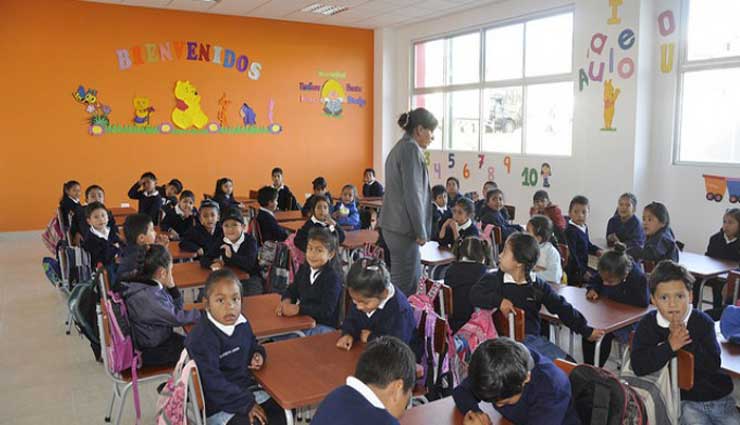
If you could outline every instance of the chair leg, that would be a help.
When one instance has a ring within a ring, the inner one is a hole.
[[[115,400],[116,399],[117,391],[117,386],[114,382],[113,387],[113,389],[111,399],[106,416],[105,417],[105,422],[109,423],[111,421],[111,417]]]
[[[114,425],[120,425],[121,423],[121,419],[124,407],[125,407],[126,401],[127,396],[129,391],[132,387],[132,383],[128,383],[124,388],[120,397],[119,407],[116,420]]]
[[[286,425],[294,425],[294,421],[292,411],[291,409],[284,409],[286,420]]]
[[[66,332],[65,330],[66,335],[70,335],[73,321],[72,314],[72,313],[70,310],[68,313],[67,319],[65,323],[66,327]]]

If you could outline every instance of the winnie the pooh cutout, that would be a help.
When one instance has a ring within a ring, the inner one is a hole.
[[[134,125],[138,127],[144,127],[149,126],[150,122],[150,114],[156,110],[151,106],[149,98],[137,96],[133,98],[133,103],[135,111],[133,121]]]
[[[600,129],[603,131],[616,131],[616,129],[612,127],[615,110],[615,105],[621,91],[620,89],[613,86],[612,80],[604,80],[604,91],[603,95],[604,107],[603,115],[604,121],[604,128]]]
[[[208,122],[208,118],[202,110],[200,104],[201,98],[196,88],[188,81],[177,81],[174,92],[176,100],[176,105],[171,114],[173,123],[179,128],[183,129],[187,129],[193,126],[199,129],[204,128]]]

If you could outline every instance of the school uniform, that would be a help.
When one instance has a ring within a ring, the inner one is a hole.
[[[312,425],[399,425],[398,420],[388,412],[383,403],[369,387],[357,378],[351,376],[346,378],[346,384],[335,389],[322,401],[311,421]]]
[[[120,249],[121,242],[117,233],[112,232],[110,228],[106,227],[101,232],[90,226],[84,235],[82,246],[90,255],[91,263],[95,268],[100,262],[105,266],[109,266],[115,264],[115,259]]]
[[[288,186],[284,185],[278,189],[278,198],[277,202],[279,211],[288,211],[299,210],[301,207],[296,198],[292,193]]]
[[[306,201],[304,205],[301,209],[302,215],[305,217],[307,217],[313,213],[313,206],[315,201],[318,197],[322,197],[327,199],[331,210],[333,199],[330,192],[326,192],[325,195],[311,195]]]
[[[461,241],[467,237],[476,237],[480,234],[478,228],[470,218],[466,223],[458,226],[458,238],[454,240],[454,235],[452,230],[448,227],[443,238],[439,237],[438,241],[440,246],[450,247],[454,245],[457,241]]]
[[[620,242],[626,245],[628,249],[635,247],[642,247],[645,243],[645,234],[641,223],[637,216],[633,215],[626,221],[621,221],[623,220],[616,214],[609,219],[606,233],[607,237],[612,234],[616,235]]]
[[[345,240],[345,232],[341,227],[327,224],[318,220],[313,216],[311,216],[298,231],[294,239],[295,246],[305,253],[307,247],[309,231],[315,227],[327,228],[337,239],[339,246]]]
[[[242,287],[242,294],[245,296],[257,295],[263,293],[264,289],[264,282],[261,276],[257,257],[258,253],[258,245],[255,239],[249,233],[243,232],[238,240],[233,242],[225,236],[221,239],[214,239],[205,254],[200,260],[201,266],[208,269],[214,261],[220,258],[223,262],[225,266],[232,266],[248,273],[249,275],[248,279],[241,281]],[[225,254],[225,250],[220,247],[225,244],[231,247],[232,254],[229,259]]]
[[[568,277],[568,281],[574,283],[581,283],[588,269],[588,255],[594,255],[598,252],[599,248],[591,243],[587,225],[577,225],[571,220],[569,222],[565,232],[570,253],[569,257],[569,261],[566,267],[566,272]]]
[[[714,258],[736,262],[740,261],[740,239],[736,238],[728,239],[720,228],[720,231],[711,236],[706,250],[705,255]],[[708,313],[716,320],[718,320],[723,310],[724,301],[722,298],[722,289],[727,281],[715,278],[709,280],[706,284],[712,288],[713,296],[713,309]],[[698,299],[699,295],[698,290],[699,285],[694,285],[694,298]]]
[[[160,211],[163,205],[163,197],[157,189],[152,193],[148,193],[139,190],[140,184],[137,182],[133,184],[128,193],[130,199],[138,200],[138,213],[145,214],[151,217],[154,225],[158,224],[160,220]]]
[[[534,362],[534,367],[531,371],[531,380],[524,386],[520,399],[517,403],[500,407],[492,404],[495,409],[504,417],[513,423],[532,425],[580,425],[581,423],[572,402],[570,381],[567,375],[546,357],[534,350],[530,349],[530,353]],[[459,411],[464,414],[470,411],[482,412],[479,406],[481,400],[474,394],[470,376],[453,390],[453,398]]]
[[[389,335],[397,337],[409,345],[415,332],[415,322],[413,312],[406,296],[394,285],[389,285],[388,290],[388,296],[379,305],[377,309],[370,313],[365,313],[357,309],[356,305],[352,303],[341,327],[342,335],[351,335],[355,341],[359,341],[362,330],[370,330],[370,335],[367,342],[384,335]]]
[[[563,274],[561,257],[557,248],[550,241],[546,241],[539,244],[540,254],[536,266],[544,268],[544,270],[535,271],[535,274],[540,278],[548,282],[561,283]]]
[[[184,251],[191,252],[197,252],[200,248],[205,253],[215,240],[221,240],[223,237],[222,227],[217,224],[214,229],[213,233],[209,232],[202,224],[196,223],[194,227],[191,228],[181,235],[181,239],[178,246]]]
[[[384,194],[384,188],[382,184],[377,180],[373,180],[371,183],[367,183],[363,184],[362,193],[363,197],[382,197]]]
[[[432,213],[433,211],[432,222],[432,241],[439,241],[439,234],[442,226],[447,220],[452,218],[452,213],[450,208],[448,208],[445,204],[444,208],[440,208],[437,204],[433,204]]]
[[[220,212],[222,216],[231,208],[239,208],[239,202],[234,199],[233,196],[228,196],[224,194],[218,194],[211,199],[217,203],[218,203]]]
[[[163,194],[163,202],[162,209],[164,210],[168,208],[171,208],[178,204],[178,200],[176,196],[166,196],[166,186],[162,185],[164,186],[156,186],[156,190],[161,194]]]
[[[119,254],[119,260],[116,275],[115,284],[113,289],[117,291],[119,282],[125,280],[133,278],[137,272],[137,266],[139,259],[145,255],[146,247],[135,244],[127,244],[120,249]]]
[[[311,268],[308,263],[304,263],[300,267],[292,284],[288,286],[282,298],[283,300],[288,299],[294,304],[299,303],[299,314],[310,316],[320,325],[336,328],[339,323],[339,304],[342,287],[341,277],[331,265],[326,265],[318,269]]]
[[[448,193],[448,200],[447,204],[448,208],[452,209],[455,205],[457,201],[458,200],[464,196],[458,192],[454,197],[449,195],[449,191]]]
[[[345,216],[341,215],[336,219],[337,225],[351,227],[352,230],[360,230],[360,216],[355,202],[353,202],[346,204],[340,201],[336,203],[332,210],[332,213],[339,211],[343,207],[347,209],[349,213]]]
[[[193,228],[198,222],[198,211],[193,207],[190,217],[184,218],[185,212],[180,208],[179,204],[175,204],[174,207],[166,208],[164,217],[160,225],[161,230],[166,232],[172,229],[181,237],[189,230]]]
[[[449,317],[450,326],[453,333],[457,332],[470,318],[474,310],[469,298],[469,294],[472,287],[480,278],[484,276],[489,267],[484,264],[473,261],[463,261],[465,260],[452,263],[446,272],[444,279],[445,284],[452,288],[453,298],[453,306],[452,313]]]
[[[288,236],[287,231],[281,227],[275,217],[273,212],[261,206],[256,218],[259,229],[262,242],[271,241],[283,242]]]
[[[84,207],[81,205],[79,200],[74,200],[65,194],[61,200],[59,206],[61,210],[61,223],[62,227],[65,231],[70,229],[74,220],[80,218],[85,219]]]
[[[638,260],[655,262],[656,264],[662,260],[669,259],[675,262],[679,261],[679,252],[672,229],[666,226],[647,238],[645,243],[642,248],[636,246],[626,251],[629,255]]]
[[[498,211],[486,206],[482,209],[480,220],[483,228],[488,225],[492,225],[501,228],[502,236],[502,241],[504,241],[512,234],[523,230],[521,226],[509,224],[508,213],[505,207]]]
[[[88,223],[87,224],[87,219],[84,213],[84,208],[82,208],[82,214],[75,214],[74,219],[71,223],[71,227],[70,232],[72,235],[79,234],[84,237],[87,231],[90,227]],[[107,227],[114,233],[118,234],[119,230],[115,218],[110,210],[106,209],[108,216],[108,220]]]

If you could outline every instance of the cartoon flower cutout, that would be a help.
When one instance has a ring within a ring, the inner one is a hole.
[[[173,129],[172,124],[171,124],[167,122],[163,122],[159,127],[159,129],[160,133],[167,134],[171,133]]]
[[[91,104],[86,107],[86,112],[91,114],[95,112],[96,109],[94,105]]]
[[[268,128],[269,132],[273,134],[278,134],[282,131],[282,127],[280,124],[276,123],[273,123],[268,126]]]
[[[89,127],[89,134],[95,136],[100,136],[104,134],[105,130],[103,126],[98,124],[94,124]]]
[[[218,123],[212,122],[207,125],[207,130],[211,133],[216,133],[219,131],[220,127]]]

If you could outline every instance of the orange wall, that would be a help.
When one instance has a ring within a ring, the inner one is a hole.
[[[0,79],[4,101],[0,102],[0,122],[3,130],[0,163],[0,231],[39,229],[46,225],[58,202],[63,181],[74,178],[86,186],[95,182],[105,187],[109,207],[126,201],[126,190],[144,171],[153,170],[162,181],[176,176],[198,195],[212,191],[216,179],[222,175],[234,178],[236,194],[244,194],[269,181],[270,168],[280,165],[286,172],[286,182],[297,195],[310,191],[310,182],[316,175],[324,175],[336,193],[344,183],[361,184],[362,168],[372,165],[372,131],[373,31],[266,20],[119,6],[64,0],[1,0],[0,5]],[[87,136],[84,109],[70,95],[81,84],[97,89],[101,101],[112,108],[111,119],[114,123],[129,123],[133,116],[132,96],[149,96],[155,109],[151,122],[169,121],[174,102],[173,87],[177,79],[192,81],[202,96],[201,106],[212,122],[216,120],[217,100],[224,91],[232,101],[228,121],[239,122],[238,107],[245,100],[255,109],[258,124],[265,124],[269,99],[275,99],[275,120],[285,128],[281,135],[121,135]],[[140,65],[121,72],[115,54],[116,49],[174,40],[195,41],[221,45],[262,64],[261,77],[256,81],[239,72],[215,64],[180,60]],[[299,82],[323,83],[317,71],[346,71],[346,82],[363,87],[361,95],[368,103],[362,108],[346,104],[342,119],[324,117],[318,105],[299,102]]]

